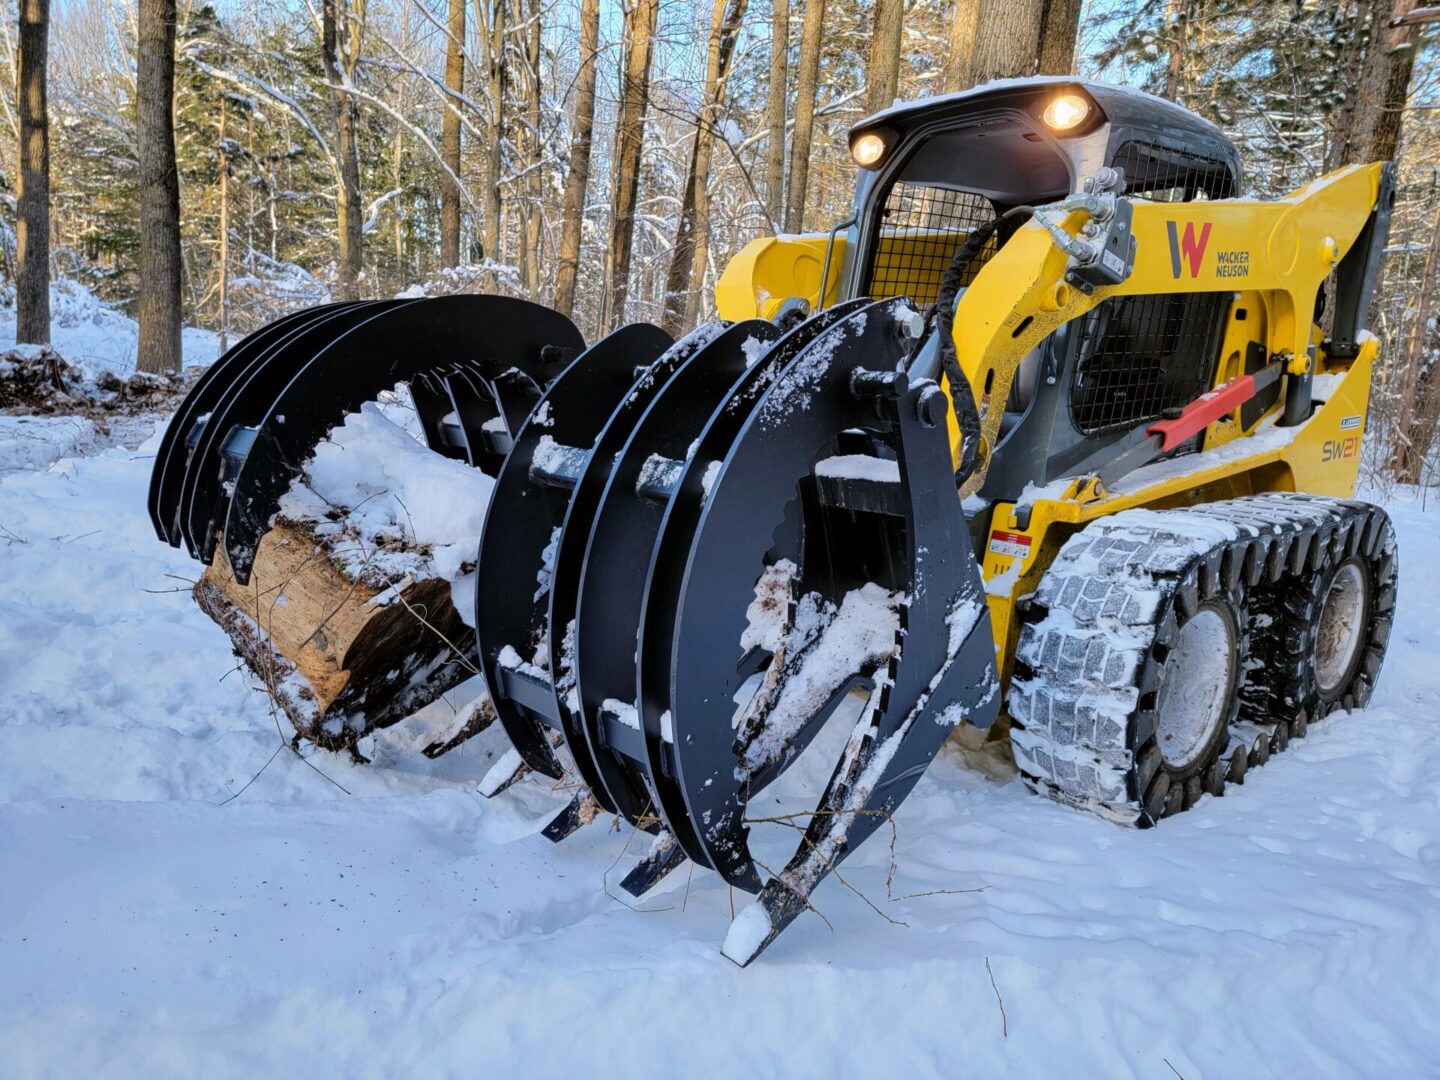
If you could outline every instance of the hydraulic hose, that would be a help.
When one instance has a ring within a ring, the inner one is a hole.
[[[949,383],[951,398],[958,429],[961,435],[961,459],[955,475],[958,488],[975,473],[981,434],[981,424],[974,392],[960,365],[953,338],[954,310],[962,279],[969,267],[1001,225],[1009,218],[1034,213],[1030,206],[1017,206],[998,216],[988,223],[974,228],[957,251],[941,280],[935,304],[936,320],[939,333],[938,347],[942,371]]]

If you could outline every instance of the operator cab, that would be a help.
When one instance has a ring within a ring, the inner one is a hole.
[[[1055,202],[1074,192],[1104,165],[1124,170],[1126,195],[1156,201],[1232,198],[1240,186],[1239,153],[1216,127],[1171,102],[1125,88],[1070,78],[1036,78],[993,83],[960,93],[899,105],[867,118],[849,133],[852,155],[861,167],[846,249],[841,291],[848,297],[908,296],[923,309],[934,304],[942,276],[970,231],[1014,207]],[[1113,298],[1055,333],[1023,361],[1015,379],[981,496],[1014,500],[1027,484],[1041,485],[1074,471],[1075,465],[1138,426],[1192,400],[1213,385],[1221,336],[1233,294],[1189,292]],[[1006,222],[961,281],[965,285],[1024,220]],[[916,367],[926,375],[926,360],[923,353]]]

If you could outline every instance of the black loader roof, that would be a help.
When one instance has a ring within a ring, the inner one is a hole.
[[[1038,120],[1046,104],[1061,90],[1073,90],[1089,97],[1098,108],[1101,117],[1085,126],[1087,131],[1108,120],[1113,133],[1112,148],[1123,138],[1149,133],[1204,157],[1227,164],[1238,178],[1239,172],[1238,152],[1219,127],[1177,104],[1133,88],[1073,77],[1037,76],[1032,78],[997,80],[962,91],[896,104],[853,125],[850,138],[867,129],[888,128],[903,139],[922,128],[958,121],[993,110],[1021,112]]]

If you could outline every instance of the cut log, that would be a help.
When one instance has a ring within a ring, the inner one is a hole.
[[[352,751],[362,736],[403,719],[477,672],[473,659],[474,635],[454,607],[449,580],[411,574],[391,585],[355,567],[352,560],[335,556],[336,538],[318,535],[312,524],[280,520],[262,539],[249,585],[238,585],[225,562],[223,545],[193,592],[200,607],[228,633],[238,655],[261,681],[300,737],[327,749]],[[410,552],[423,561],[424,552]]]

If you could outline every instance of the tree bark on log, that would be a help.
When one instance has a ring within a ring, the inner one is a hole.
[[[506,0],[475,0],[478,32],[482,43],[482,63],[485,70],[488,114],[486,135],[487,139],[481,158],[480,195],[483,212],[482,231],[482,258],[500,261],[502,200],[500,191],[501,173],[501,153],[504,135],[504,101],[506,81],[505,44]]]
[[[1432,399],[1435,381],[1425,360],[1434,348],[1435,332],[1429,322],[1440,300],[1440,214],[1436,215],[1420,288],[1415,307],[1415,316],[1405,366],[1402,372],[1391,471],[1397,482],[1414,483],[1419,481],[1435,435],[1436,409]]]
[[[970,86],[974,81],[972,77],[975,42],[979,11],[979,0],[955,0],[950,30],[949,51],[944,78],[944,91],[955,92]]]
[[[474,634],[453,606],[450,582],[440,577],[406,581],[389,587],[347,570],[343,561],[334,557],[330,539],[318,537],[309,523],[280,521],[261,539],[249,585],[237,584],[221,551],[193,590],[198,605],[227,633],[236,651],[293,726],[298,736],[329,750],[351,750],[369,732],[399,722],[474,674]]]
[[[1073,73],[1076,44],[1083,0],[1046,0],[1042,18],[1038,62],[1039,74],[1068,75]]]
[[[16,301],[17,309],[16,343],[50,344],[49,262],[50,258],[49,227],[50,223],[48,109],[46,83],[49,13],[49,0],[20,0],[20,19],[17,80],[19,123],[19,172],[18,176]]]
[[[1327,162],[1330,168],[1353,164],[1395,159],[1415,61],[1414,26],[1409,24],[1394,26],[1394,22],[1407,16],[1416,7],[1415,0],[1374,0],[1369,6],[1369,37],[1358,65],[1355,83],[1347,95]]]
[[[139,199],[138,370],[157,375],[181,370],[181,290],[182,268],[178,171],[176,163],[173,115],[176,0],[139,0],[137,15],[137,147],[139,170]]]
[[[662,327],[676,337],[697,320],[699,307],[699,286],[703,284],[708,257],[709,219],[708,181],[720,106],[723,100],[731,56],[748,0],[714,0],[703,102],[697,115],[692,150],[683,192],[681,210],[667,275]]]
[[[526,52],[528,88],[527,97],[527,144],[529,149],[524,216],[522,276],[530,298],[538,301],[541,284],[541,259],[543,172],[542,165],[544,153],[540,135],[542,96],[541,65],[542,11],[540,0],[530,0]]]

